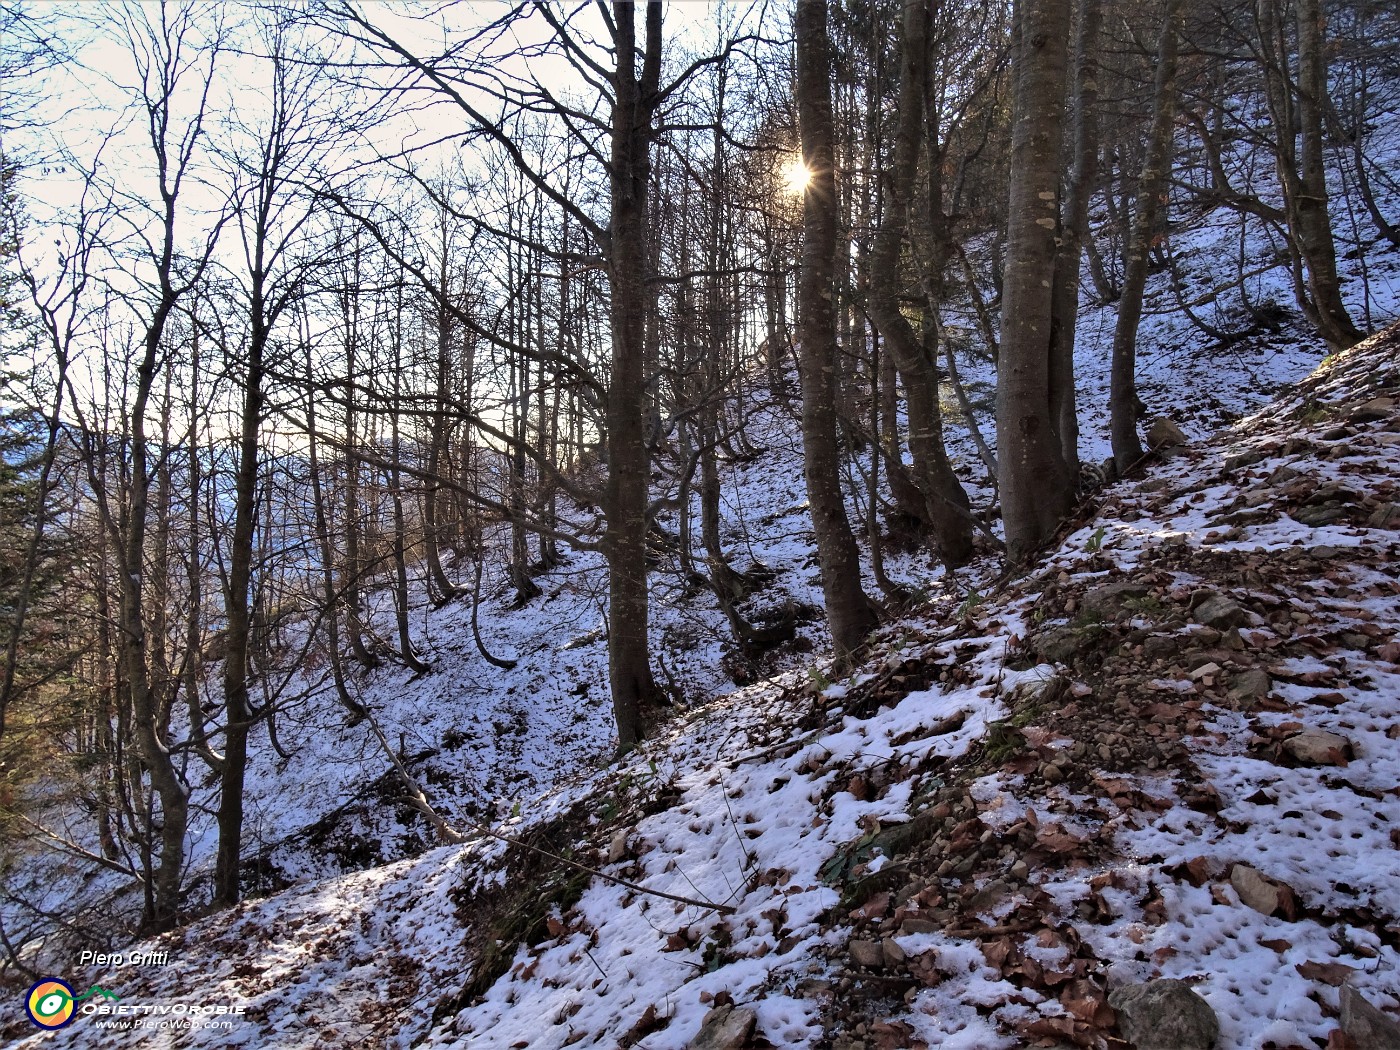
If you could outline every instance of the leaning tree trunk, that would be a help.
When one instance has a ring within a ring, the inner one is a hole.
[[[852,534],[840,486],[837,440],[836,385],[837,368],[836,323],[832,298],[837,231],[829,45],[825,0],[798,0],[795,16],[797,63],[797,103],[803,160],[811,175],[802,210],[804,235],[798,291],[798,330],[805,478],[816,541],[829,628],[837,654],[844,657],[856,650],[876,624],[875,612],[862,586],[858,550]]]
[[[1297,191],[1290,210],[1306,267],[1315,323],[1326,341],[1336,350],[1347,349],[1363,338],[1342,301],[1330,218],[1323,149],[1323,116],[1328,104],[1324,14],[1319,0],[1297,0],[1297,17],[1299,62],[1297,115],[1301,134],[1301,155]]]
[[[1052,282],[1057,249],[1060,160],[1071,0],[1021,0],[1018,11],[1010,197],[1008,211],[1008,245],[1003,283],[1002,324],[996,403],[999,481],[1009,563],[1022,565],[1052,536],[1072,504],[1074,481],[1065,461],[1050,398],[1050,356],[1054,319]]]
[[[972,554],[971,505],[947,458],[943,442],[936,364],[902,311],[900,254],[909,225],[924,124],[926,85],[928,77],[928,16],[924,0],[908,0],[905,6],[900,96],[900,115],[891,167],[885,181],[885,206],[872,253],[869,309],[904,383],[909,424],[909,446],[913,456],[915,481],[921,492],[927,522],[940,558],[951,568],[965,563]],[[939,179],[939,172],[932,171],[929,178]]]
[[[653,1],[646,6],[646,51],[640,78],[636,70],[634,4],[620,1],[613,3],[617,64],[614,82],[610,179],[611,217],[608,258],[611,334],[611,376],[606,405],[608,465],[605,549],[609,571],[609,667],[613,706],[622,750],[629,749],[644,737],[660,695],[651,671],[648,632],[647,554],[649,457],[646,442],[647,385],[645,372],[647,295],[649,154],[660,77],[661,5]]]
[[[1168,192],[1175,108],[1178,41],[1177,25],[1183,0],[1168,0],[1159,42],[1154,97],[1154,114],[1147,155],[1140,177],[1125,256],[1123,289],[1118,309],[1112,353],[1110,395],[1112,453],[1120,476],[1144,454],[1137,433],[1137,399],[1135,379],[1136,341],[1142,311],[1150,242]]]
[[[1079,24],[1075,58],[1072,146],[1073,160],[1063,210],[1062,244],[1053,281],[1057,323],[1051,359],[1051,408],[1059,429],[1062,452],[1069,472],[1078,474],[1078,425],[1074,367],[1080,271],[1084,245],[1089,236],[1089,204],[1097,174],[1098,40],[1102,19],[1102,0],[1079,0]]]

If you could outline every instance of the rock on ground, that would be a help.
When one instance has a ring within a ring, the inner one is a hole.
[[[1214,1010],[1183,981],[1162,979],[1140,984],[1127,985],[1113,992],[1109,999],[1110,1006],[1117,1012],[1120,1029],[1138,1050],[1212,1050],[1219,1035],[1219,1025]]]

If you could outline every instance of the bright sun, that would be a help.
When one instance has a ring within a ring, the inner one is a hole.
[[[794,194],[800,194],[804,193],[811,181],[811,173],[803,162],[802,158],[799,156],[788,164],[784,171],[784,178],[787,189]]]

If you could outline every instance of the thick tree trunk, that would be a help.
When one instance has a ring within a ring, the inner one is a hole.
[[[803,159],[811,175],[804,202],[804,235],[798,295],[804,471],[817,547],[829,627],[838,657],[855,652],[876,624],[875,612],[862,587],[858,549],[852,534],[840,486],[836,404],[838,367],[833,296],[834,257],[837,242],[832,109],[826,0],[799,0],[796,6],[797,102]]]
[[[1144,454],[1137,433],[1137,400],[1135,377],[1136,342],[1147,275],[1149,246],[1168,195],[1175,110],[1179,20],[1182,0],[1167,0],[1159,43],[1153,105],[1154,114],[1144,166],[1139,179],[1126,252],[1123,288],[1118,307],[1111,362],[1110,403],[1112,451],[1120,475],[1125,472]]]
[[[1002,301],[1002,341],[998,360],[997,415],[999,484],[1010,564],[1023,564],[1052,536],[1072,504],[1074,480],[1065,462],[1056,419],[1050,405],[1050,350],[1054,336],[1053,279],[1056,251],[1060,157],[1071,7],[1070,0],[1019,0],[1015,62],[1015,116],[1012,147],[1008,242]]]
[[[636,71],[634,3],[614,2],[617,65],[614,81],[610,182],[611,218],[608,258],[611,334],[611,373],[606,406],[608,468],[605,548],[609,571],[609,665],[613,706],[622,750],[630,749],[647,734],[659,696],[650,665],[646,536],[648,530],[649,456],[646,444],[647,382],[645,372],[646,345],[648,232],[649,155],[660,74],[661,4],[653,1],[646,5],[646,50],[640,79]]]

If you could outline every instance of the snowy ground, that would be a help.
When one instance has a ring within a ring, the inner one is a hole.
[[[1400,522],[1400,340],[1393,336],[1336,360],[1288,397],[1208,446],[1196,447],[1105,495],[1100,515],[1072,534],[1038,574],[978,604],[953,602],[886,629],[863,669],[840,683],[796,672],[714,701],[619,766],[575,779],[528,803],[500,829],[515,838],[551,824],[549,846],[629,884],[727,908],[665,900],[594,876],[563,893],[479,997],[447,1007],[482,958],[483,905],[543,860],[488,838],[353,875],[301,885],[160,939],[169,967],[69,971],[78,984],[101,984],[132,1005],[195,998],[246,1005],[233,1029],[154,1033],[152,1046],[685,1047],[712,1011],[755,1021],[754,1045],[1013,1047],[1033,1042],[1106,1045],[1117,1029],[1105,995],[1118,983],[1158,976],[1186,978],[1219,1016],[1223,1047],[1321,1046],[1334,1028],[1342,979],[1387,1010],[1400,1006],[1397,853],[1400,711],[1400,587],[1394,579]],[[67,1046],[130,1046],[133,1038],[85,1019],[52,1037]]]
[[[248,1008],[231,1030],[149,1032],[142,1046],[686,1046],[714,1006],[750,1008],[770,1045],[1009,1047],[1039,1040],[1093,1046],[1115,1033],[1104,993],[1114,983],[1158,974],[1190,979],[1221,1017],[1222,1047],[1321,1046],[1334,1027],[1341,977],[1393,1012],[1400,999],[1397,968],[1400,687],[1394,517],[1370,520],[1395,498],[1400,428],[1392,405],[1376,420],[1348,422],[1358,405],[1394,387],[1394,344],[1346,359],[1295,394],[1324,356],[1296,313],[1264,232],[1245,234],[1246,259],[1261,266],[1242,294],[1282,308],[1282,326],[1214,350],[1180,313],[1163,274],[1152,277],[1139,351],[1142,399],[1198,441],[1192,451],[1102,495],[1102,515],[1071,534],[1044,573],[994,596],[990,563],[948,582],[926,553],[890,557],[890,575],[931,595],[925,611],[886,628],[859,675],[828,685],[819,623],[770,662],[771,679],[737,689],[721,668],[728,631],[718,610],[659,573],[652,637],[672,676],[700,706],[681,713],[663,738],[615,767],[601,630],[605,581],[596,554],[580,553],[539,581],[545,596],[517,611],[488,579],[480,626],[491,651],[521,661],[504,673],[477,655],[462,605],[416,608],[413,631],[432,673],[383,668],[354,683],[437,807],[464,830],[481,821],[637,885],[734,909],[729,913],[650,897],[486,837],[444,849],[393,800],[401,792],[367,726],[349,726],[322,686],[279,716],[285,761],[263,747],[250,776],[247,841],[267,890],[288,889],[162,939],[167,968],[77,969],[64,955],[45,962],[78,984],[101,984],[135,1004],[200,998]],[[794,420],[781,403],[761,404],[749,434],[764,455],[725,467],[726,545],[738,569],[756,561],[777,571],[759,606],[820,603]],[[1235,218],[1194,216],[1174,241],[1201,314],[1222,328],[1241,321],[1237,290],[1207,300],[1235,266]],[[1115,309],[1086,302],[1078,327],[1083,459],[1107,456],[1106,365]],[[119,930],[108,881],[52,859],[27,871],[30,899],[50,911],[89,901],[88,928]],[[1400,315],[1400,253],[1375,245],[1342,261],[1354,315],[1378,327]],[[1123,579],[1148,583],[1127,617],[1097,627],[1081,615],[1088,591]],[[1232,634],[1195,622],[1196,594],[1215,590],[1248,614]],[[1338,764],[1302,762],[1288,749],[1299,728],[1339,733]],[[1239,903],[1237,864],[1263,874],[1280,901],[1269,917]],[[539,920],[519,948],[501,916],[537,878]],[[213,856],[212,783],[197,787],[193,871]],[[85,1018],[49,1038],[64,1046],[135,1045]],[[485,939],[505,941],[504,973],[470,1002],[453,1002],[487,968]],[[986,493],[970,444],[955,436],[952,447],[968,483]],[[1249,670],[1269,676],[1264,695],[1230,699]],[[28,1035],[21,1018],[4,1014],[0,1036]],[[963,368],[974,392],[990,375],[970,360]]]

